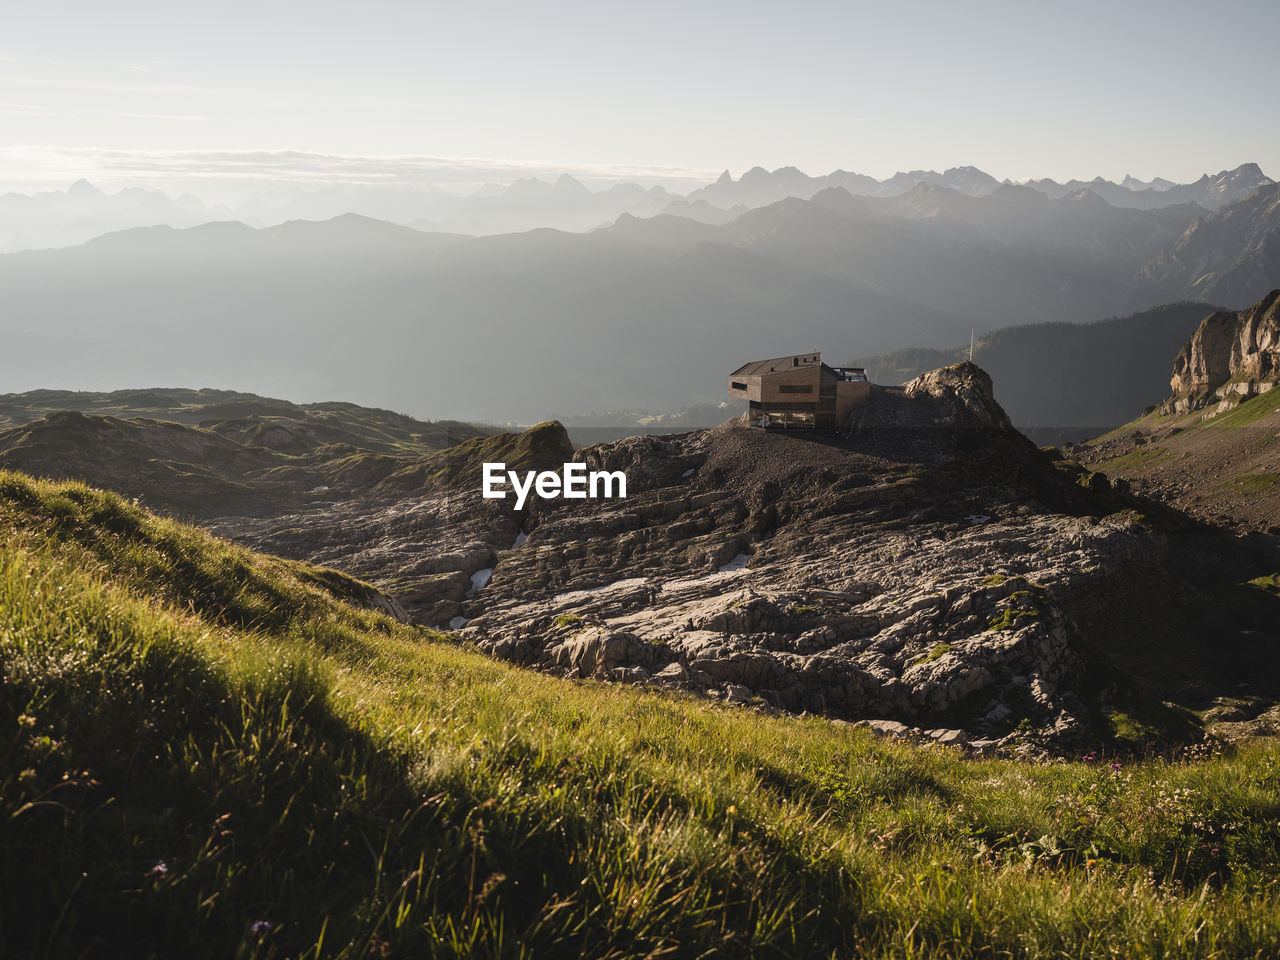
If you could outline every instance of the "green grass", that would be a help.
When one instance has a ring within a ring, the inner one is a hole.
[[[1248,582],[1247,586],[1258,590],[1271,597],[1280,597],[1280,573],[1271,575],[1258,577]]]
[[[1187,431],[1209,429],[1235,429],[1251,425],[1263,418],[1280,410],[1280,388],[1245,400],[1226,412],[1207,417],[1205,408],[1184,414],[1147,414],[1088,442],[1092,447],[1120,437],[1126,437],[1135,431],[1149,432],[1158,427],[1174,424],[1181,426]],[[1122,457],[1097,464],[1103,469],[1125,469],[1148,465],[1166,457],[1152,458],[1153,449],[1139,448]],[[1217,406],[1217,401],[1210,408]]]
[[[1187,415],[1174,413],[1162,414],[1156,410],[1143,415],[1106,433],[1091,439],[1087,442],[1086,446],[1093,446],[1122,437],[1127,437],[1135,431],[1148,432],[1155,428],[1177,422]]]
[[[1170,458],[1171,454],[1161,446],[1136,447],[1125,455],[1098,462],[1093,465],[1104,472],[1120,471],[1125,472],[1135,470],[1161,462]]]
[[[930,649],[928,653],[911,662],[913,666],[918,664],[932,662],[940,658],[953,649],[952,644],[942,643],[937,643]]]
[[[1008,605],[988,621],[988,629],[993,631],[1016,630],[1040,619],[1042,615],[1042,608],[1049,602],[1045,588],[1017,577],[1017,583],[1024,584],[1024,588],[1012,591],[1007,598]]]
[[[1248,474],[1237,477],[1218,485],[1218,489],[1230,487],[1247,494],[1268,494],[1280,492],[1280,473],[1261,473],[1257,474]]]
[[[1236,755],[1136,763],[1114,769],[1101,761],[1034,765],[888,743],[820,719],[773,716],[625,686],[569,681],[516,669],[346,602],[364,588],[349,578],[254,555],[86,488],[0,475],[0,912],[0,953],[16,957],[847,957],[1226,957],[1271,955],[1280,939],[1280,751],[1272,743],[1247,746]]]
[[[1254,424],[1259,420],[1280,410],[1280,389],[1273,389],[1268,392],[1245,400],[1227,412],[1205,419],[1195,429],[1236,429]]]

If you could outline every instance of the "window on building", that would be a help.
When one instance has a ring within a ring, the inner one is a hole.
[[[745,391],[747,389],[747,385],[744,383],[736,381],[731,381],[731,388],[735,390],[741,390]]]

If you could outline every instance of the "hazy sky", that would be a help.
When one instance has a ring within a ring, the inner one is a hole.
[[[977,165],[1000,178],[1162,176],[1180,181],[1252,160],[1280,178],[1280,85],[1274,69],[1280,14],[1278,2],[866,3],[789,2],[528,2],[239,2],[49,1],[6,5],[0,41],[0,188],[64,184],[83,174],[98,182],[159,182],[171,171],[194,177],[224,174],[294,176],[290,159],[253,153],[284,150],[378,159],[335,166],[382,169],[387,178],[447,181],[458,157],[462,180],[509,179],[523,170],[569,168],[587,177],[702,178],[722,170],[793,165],[814,174],[842,168],[884,177],[900,169]]]

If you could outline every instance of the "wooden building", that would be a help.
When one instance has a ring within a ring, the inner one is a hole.
[[[841,426],[852,412],[867,401],[871,387],[863,368],[834,368],[822,362],[818,352],[747,363],[730,375],[729,395],[749,401],[749,421],[752,426],[789,429],[798,428],[834,430]]]

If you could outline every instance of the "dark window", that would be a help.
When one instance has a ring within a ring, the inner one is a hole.
[[[779,393],[785,393],[808,394],[814,392],[811,385],[782,384],[778,386]]]
[[[744,383],[736,381],[731,381],[731,388],[735,390],[746,390],[748,386]]]

